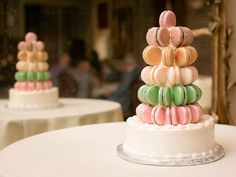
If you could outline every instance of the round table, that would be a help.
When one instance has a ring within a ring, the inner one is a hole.
[[[77,127],[54,131],[31,137],[15,143],[7,147],[0,152],[0,177],[74,177],[78,176],[91,177],[97,176],[106,177],[130,177],[128,176],[142,177],[146,176],[153,177],[159,176],[164,177],[181,177],[185,176],[192,177],[200,177],[204,176],[211,177],[221,177],[227,175],[227,177],[234,177],[236,173],[235,163],[236,165],[236,127],[223,125],[216,125],[216,141],[224,147],[226,155],[221,159],[213,163],[198,166],[176,167],[165,167],[141,165],[135,164],[124,160],[117,156],[115,147],[124,141],[125,133],[125,122],[121,123],[113,123],[101,124]]]
[[[9,109],[6,107],[8,100],[0,100],[0,149],[11,143],[30,136],[40,133],[48,131],[53,130],[75,126],[82,125],[98,123],[115,122],[123,120],[123,116],[120,104],[112,101],[108,101],[95,99],[67,99],[60,99],[61,106],[57,108],[37,110],[19,110]]]

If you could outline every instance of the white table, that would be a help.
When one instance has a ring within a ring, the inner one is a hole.
[[[24,138],[40,133],[48,131],[53,130],[75,126],[82,125],[97,123],[101,123],[122,121],[123,117],[121,108],[120,104],[115,102],[95,99],[59,99],[62,106],[58,107],[58,108],[28,111],[10,109],[6,108],[7,100],[0,100],[0,149],[11,143]]]
[[[224,176],[231,177],[235,177],[236,173],[235,164],[236,166],[236,127],[220,125],[216,125],[216,141],[223,146],[224,146],[226,155],[220,160],[213,163],[199,166],[175,167],[164,167],[140,165],[125,161],[116,155],[116,147],[124,141],[125,131],[125,123],[106,123],[108,124],[91,125],[65,129],[42,134],[28,138],[10,145],[0,152],[0,176],[3,177],[96,177],[146,177],[144,176],[153,177],[204,177],[220,177]]]

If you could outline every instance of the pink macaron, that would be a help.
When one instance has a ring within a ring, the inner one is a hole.
[[[178,119],[176,111],[176,106],[171,106],[171,121],[172,125],[178,125]]]
[[[185,109],[188,107],[184,106],[178,106],[177,108],[176,106],[176,111],[178,119],[178,123],[184,125],[188,123],[189,121],[189,117],[191,117],[190,113],[191,114],[192,113],[188,110],[190,109]]]
[[[44,90],[44,86],[43,82],[36,82],[36,90]]]
[[[188,106],[191,111],[192,117],[192,121],[190,122],[194,123],[198,122],[201,118],[203,114],[203,111],[201,106],[197,103],[195,104],[188,105]]]
[[[28,83],[26,82],[20,82],[19,89],[19,90],[23,91],[27,91],[28,89]]]
[[[45,46],[43,42],[41,41],[37,41],[36,44],[37,50],[41,50],[40,51],[44,50]]]
[[[35,83],[33,82],[28,82],[28,91],[32,91],[35,90]]]
[[[141,104],[137,107],[136,112],[137,116],[144,122],[150,124],[152,123],[151,116],[152,108],[154,108],[148,105],[142,104]]]
[[[22,42],[19,42],[17,48],[19,49],[17,50],[23,51],[21,50],[26,50],[27,48],[27,43],[24,41],[20,41]]]
[[[36,41],[37,41],[37,35],[36,34],[32,32],[28,32],[25,36],[25,40],[30,43]]]
[[[153,27],[149,29],[146,35],[146,40],[149,45],[153,45],[158,46],[165,47],[169,45],[170,37],[170,35],[168,29],[164,27]]]
[[[186,46],[191,44],[193,40],[193,36],[192,32],[189,28],[185,27],[177,26],[179,27],[172,27],[168,28],[170,35],[170,44],[175,47]]]
[[[166,107],[165,112],[165,125],[171,125],[172,124],[172,120],[171,107]]]
[[[164,107],[156,106],[154,107],[153,108],[151,114],[151,119],[153,124],[162,125],[166,124],[165,123],[165,109]]]
[[[51,81],[50,80],[48,81],[43,82],[44,88],[45,89],[51,89],[52,87],[53,86]]]
[[[164,27],[168,28],[174,26],[176,26],[176,17],[174,13],[175,12],[173,12],[169,10],[165,11],[164,11],[160,14],[159,19],[159,23],[160,27]]]
[[[185,106],[177,106],[163,107],[158,105],[154,107],[141,103],[136,109],[136,115],[144,122],[150,124],[156,124],[161,126],[166,125],[176,125],[180,124],[183,125],[192,123],[196,123],[200,121],[202,117],[203,113],[201,106],[198,103],[192,104]]]

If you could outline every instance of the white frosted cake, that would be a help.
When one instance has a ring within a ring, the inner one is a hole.
[[[190,46],[193,40],[193,36],[191,30],[185,27],[175,27],[176,21],[175,14],[170,11],[165,11],[161,13],[159,21],[161,27],[154,27],[148,30],[146,37],[148,45],[143,52],[143,58],[147,66],[141,71],[141,77],[145,84],[139,88],[137,95],[141,103],[136,109],[136,115],[127,119],[126,137],[124,143],[118,146],[117,151],[118,155],[124,159],[135,163],[144,164],[166,166],[175,166],[198,165],[209,163],[218,160],[224,156],[223,148],[215,142],[214,131],[214,119],[209,115],[204,115],[202,107],[197,103],[201,97],[202,93],[200,88],[192,83],[198,78],[198,71],[194,66],[190,66],[197,58],[197,52],[195,48]]]
[[[16,82],[13,89],[12,87],[9,91],[9,100],[8,107],[18,109],[37,109],[50,108],[59,106],[58,88],[53,86],[50,80],[50,74],[48,71],[49,67],[47,61],[48,59],[48,55],[46,51],[44,51],[44,43],[40,41],[37,41],[37,37],[35,33],[30,32],[25,35],[25,41],[21,41],[18,45],[19,52],[17,56],[19,60],[16,65],[17,71],[15,75]]]

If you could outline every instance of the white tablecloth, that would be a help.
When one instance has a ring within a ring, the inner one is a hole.
[[[7,100],[0,100],[0,149],[11,143],[24,138],[30,136],[47,131],[70,127],[74,126],[98,123],[113,122],[122,121],[123,117],[121,107],[119,103],[108,101],[93,99],[60,99],[61,106],[57,108],[30,111],[16,110],[6,108]]]
[[[221,125],[216,125],[216,141],[224,147],[226,155],[220,160],[213,163],[199,166],[175,167],[164,167],[140,165],[123,160],[116,155],[116,147],[124,141],[125,131],[125,123],[107,123],[109,124],[104,124],[84,126],[60,130],[39,135],[17,142],[7,147],[0,152],[0,176],[3,177],[96,177],[152,177],[221,177],[225,176],[230,177],[235,177],[236,173],[236,127]]]

